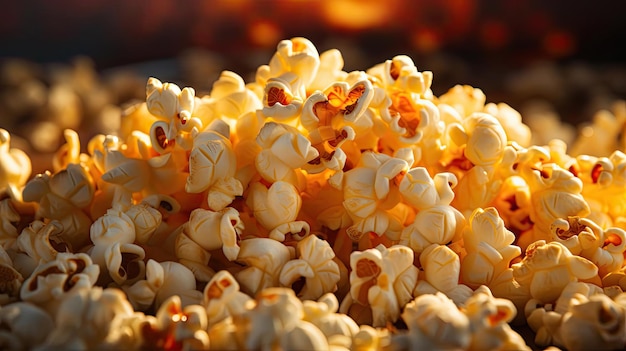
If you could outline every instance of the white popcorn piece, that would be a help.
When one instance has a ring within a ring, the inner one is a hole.
[[[551,236],[549,240],[559,242],[568,248],[571,253],[575,255],[580,255],[583,250],[587,250],[591,253],[596,248],[600,247],[600,238],[602,230],[591,220],[587,218],[582,218],[574,216],[570,216],[566,219],[560,218],[554,221],[550,228]]]
[[[193,137],[193,147],[189,156],[189,173],[184,190],[189,193],[198,193],[207,191],[207,200],[209,208],[215,211],[220,211],[231,203],[235,197],[243,194],[243,187],[240,181],[234,178],[237,164],[234,151],[227,135],[223,135],[215,130],[224,127],[227,131],[229,126],[217,119],[205,130]]]
[[[270,78],[267,82],[264,87],[263,106],[262,111],[263,115],[276,121],[283,123],[293,122],[300,114],[304,103],[304,96],[300,94],[303,90],[301,78],[297,74],[290,72],[286,72],[279,76]]]
[[[434,243],[444,245],[452,241],[460,240],[462,231],[465,225],[465,217],[450,204],[454,196],[453,188],[456,184],[456,177],[451,173],[438,173],[432,179],[424,167],[417,167],[409,170],[400,183],[399,189],[403,196],[404,200],[410,204],[418,210],[413,222],[402,230],[400,244],[409,246],[417,253],[421,253],[425,248]]]
[[[315,325],[302,319],[304,313],[302,303],[296,296],[292,289],[284,288],[268,288],[261,291],[255,298],[256,304],[243,315],[236,317],[239,327],[238,333],[243,333],[245,337],[245,343],[246,349],[265,349],[280,348],[286,350],[292,349],[311,350],[328,350],[329,346],[326,337]]]
[[[202,304],[205,307],[207,315],[209,328],[214,325],[229,317],[239,315],[245,312],[248,303],[253,298],[240,291],[240,286],[236,279],[227,270],[221,270],[214,275],[204,288]]]
[[[507,140],[515,142],[523,147],[529,147],[531,144],[531,129],[523,123],[521,114],[506,103],[501,103],[496,104],[494,103],[488,103],[484,106],[483,111],[495,117],[501,124],[506,134]]]
[[[309,161],[306,170],[311,173],[318,173],[327,168],[337,171],[342,170],[345,164],[345,154],[341,148],[342,144],[355,138],[355,132],[351,125],[360,119],[368,108],[374,94],[372,85],[367,79],[362,79],[355,82],[350,86],[348,82],[335,82],[323,91],[317,91],[309,96],[304,104],[300,121],[302,125],[308,132],[308,138],[313,146],[318,150],[319,156],[313,160]]]
[[[77,290],[64,297],[55,316],[54,328],[48,335],[42,347],[52,349],[72,348],[91,349],[98,347],[107,347],[116,348],[116,340],[111,337],[124,319],[133,314],[132,307],[121,290],[113,288],[104,289],[100,287],[92,287],[94,288]]]
[[[23,199],[27,202],[38,202],[37,215],[47,219],[54,219],[59,221],[63,227],[62,236],[71,246],[74,251],[84,247],[89,241],[88,234],[92,221],[83,210],[93,201],[95,186],[91,177],[82,166],[75,164],[69,164],[67,168],[53,175],[48,172],[38,175],[27,183],[23,191]]]
[[[475,112],[465,118],[462,125],[456,124],[452,124],[448,126],[448,133],[453,142],[460,147],[464,145],[463,154],[471,164],[486,167],[492,167],[502,158],[507,141],[507,136],[500,122],[494,117],[486,113],[479,112]]]
[[[472,289],[466,285],[460,283],[461,266],[459,256],[446,245],[432,244],[425,249],[421,254],[419,258],[420,263],[424,271],[424,280],[419,280],[416,285],[412,295],[417,296],[427,294],[433,294],[437,292],[441,292],[447,296],[458,305],[462,305],[472,294]]]
[[[178,86],[172,83],[163,83],[157,79],[153,77],[148,79],[146,87],[146,104],[149,112],[160,119],[153,123],[150,132],[151,141],[153,146],[158,153],[165,153],[169,146],[176,143],[185,149],[189,149],[191,145],[189,141],[189,135],[194,128],[198,131],[203,129],[202,122],[197,118],[192,117],[192,113],[194,109],[195,97],[195,89],[188,87],[181,90]]]
[[[319,54],[313,43],[305,38],[299,37],[295,37],[289,40],[282,40],[278,43],[277,48],[268,65],[262,65],[257,69],[256,76],[256,82],[263,86],[267,83],[270,78],[279,76],[285,73],[292,73],[298,76],[301,81],[302,91],[298,92],[299,97],[306,97],[305,87],[311,83],[317,74],[320,64],[320,59]]]
[[[303,320],[310,322],[320,329],[330,343],[333,337],[346,336],[352,338],[359,332],[359,327],[355,321],[344,313],[337,313],[339,307],[339,303],[336,296],[331,293],[326,293],[320,297],[317,301],[309,300],[303,300],[303,309],[304,313]]]
[[[99,266],[93,263],[90,257],[84,253],[58,253],[54,261],[40,264],[30,276],[23,283],[20,290],[20,298],[24,301],[34,303],[54,315],[63,299],[68,294],[77,290],[92,288],[98,279],[99,271]]]
[[[347,212],[355,223],[349,229],[349,234],[354,241],[359,241],[367,233],[372,232],[379,236],[385,235],[392,240],[398,240],[401,229],[401,222],[392,214],[401,204],[402,196],[398,186],[403,176],[409,169],[409,162],[401,158],[365,151],[356,167],[343,174],[339,173],[335,174],[336,179],[329,179],[343,189],[344,200],[343,204]]]
[[[33,304],[25,302],[16,302],[9,305],[0,307],[0,321],[3,325],[0,329],[0,344],[5,348],[12,350],[19,350],[34,349],[41,346],[48,335],[54,328],[54,320],[47,312]]]
[[[289,182],[283,181],[277,181],[268,186],[261,182],[255,182],[249,185],[248,194],[246,202],[252,210],[257,223],[268,232],[269,238],[283,242],[288,234],[292,234],[297,240],[307,235],[311,229],[307,222],[296,220],[302,204],[302,200],[297,188]]]
[[[522,337],[522,336],[513,330],[508,323],[515,317],[516,311],[514,304],[510,300],[502,298],[494,298],[489,288],[482,284],[466,302],[462,310],[469,320],[471,337],[471,341],[468,350],[531,350]]]
[[[240,249],[239,244],[240,236],[244,228],[239,212],[231,207],[227,207],[219,211],[213,211],[200,208],[193,210],[189,217],[189,221],[182,226],[176,237],[176,254],[181,262],[190,268],[196,274],[206,270],[210,257],[209,251],[217,250],[221,249],[228,260],[234,261],[238,256]]]
[[[543,303],[554,303],[568,283],[592,278],[598,275],[598,268],[590,261],[582,257],[573,255],[564,245],[558,242],[553,242],[547,243],[542,239],[528,246],[525,257],[519,262],[512,265],[513,275],[516,281],[521,285],[528,288],[531,297]]]
[[[357,351],[374,351],[384,349],[391,346],[392,336],[390,332],[387,328],[374,328],[368,325],[359,325],[359,331],[352,337],[350,350]]]
[[[261,99],[250,89],[246,85],[242,77],[236,73],[231,71],[222,71],[218,79],[213,84],[209,97],[203,97],[200,102],[195,104],[194,115],[198,115],[207,127],[212,121],[220,119],[232,126],[232,122],[251,112],[262,109],[263,105]]]
[[[394,322],[399,318],[402,306],[413,298],[413,291],[416,285],[418,277],[418,269],[413,264],[413,251],[406,246],[396,245],[389,248],[380,245],[375,248],[362,251],[355,251],[350,256],[350,299],[345,298],[340,311],[345,314],[353,302],[370,308],[373,320],[371,326],[378,327],[384,326],[389,322]]]
[[[122,288],[127,295],[128,299],[136,310],[145,310],[153,306],[158,309],[166,300],[172,296],[177,295],[182,298],[183,305],[198,304],[202,298],[202,293],[196,290],[196,281],[192,272],[182,264],[170,261],[158,262],[150,258],[146,264],[146,272],[144,280],[140,280],[131,285],[123,285]]]
[[[464,247],[467,252],[461,263],[461,279],[463,283],[474,289],[484,285],[490,287],[511,282],[513,278],[512,271],[509,267],[512,260],[521,255],[521,249],[513,244],[516,236],[504,226],[504,221],[500,218],[497,210],[493,206],[485,209],[477,208],[469,218],[468,223],[463,232],[463,239]]]
[[[626,313],[623,306],[621,306],[604,294],[595,294],[587,298],[582,299],[578,304],[573,304],[561,317],[560,324],[554,332],[555,342],[558,345],[570,350],[607,349],[618,349],[622,347],[626,341]]]
[[[19,251],[27,255],[35,264],[48,262],[54,260],[59,252],[70,252],[71,249],[61,236],[63,229],[62,225],[56,220],[51,221],[47,224],[39,220],[34,220],[28,227],[23,229],[17,240],[17,246]]]
[[[319,156],[318,151],[312,146],[310,141],[295,128],[284,124],[273,122],[267,122],[261,129],[256,139],[257,143],[261,146],[261,150],[255,158],[255,163],[256,169],[263,178],[270,182],[274,182],[283,180],[295,184],[296,180],[295,170],[304,166],[310,161]]]
[[[237,261],[247,266],[234,275],[240,283],[242,290],[252,296],[254,296],[262,290],[267,288],[280,286],[280,275],[281,269],[291,258],[290,250],[282,243],[272,239],[266,238],[252,238],[241,241],[239,254]]]
[[[32,168],[30,157],[23,151],[17,148],[10,148],[11,135],[7,130],[0,128],[0,193],[7,193],[12,199],[20,201],[22,197],[21,194],[22,189],[31,176]]]
[[[584,217],[590,213],[590,208],[581,193],[583,184],[580,179],[553,163],[548,163],[537,167],[520,165],[520,174],[529,186],[531,204],[529,218],[534,223],[532,229],[522,234],[517,244],[524,250],[531,243],[538,240],[547,240],[550,235],[550,227],[556,218],[566,218],[570,216]]]
[[[569,282],[565,287],[555,303],[544,304],[535,299],[530,299],[524,307],[524,311],[528,325],[535,333],[535,344],[542,347],[556,344],[563,345],[559,341],[558,329],[561,325],[563,314],[567,313],[572,306],[584,303],[588,300],[590,296],[598,294],[604,294],[603,290],[599,287],[593,284],[578,282]]]
[[[135,233],[135,241],[140,244],[144,244],[148,243],[162,222],[163,215],[154,207],[145,202],[141,202],[141,203],[133,205],[124,213],[130,218],[134,225]]]
[[[457,308],[454,302],[440,292],[418,296],[406,305],[402,313],[402,317],[409,330],[405,333],[392,336],[393,345],[398,345],[400,349],[424,349],[433,350],[468,349],[472,339],[470,331],[470,322],[467,316]]]
[[[338,265],[334,260],[335,254],[333,250],[327,241],[320,239],[314,235],[309,235],[297,243],[296,250],[296,255],[297,259],[291,260],[282,267],[280,275],[280,282],[282,286],[294,288],[294,284],[300,279],[304,279],[304,284],[300,291],[296,291],[297,296],[303,300],[314,300],[319,298],[326,293],[331,293],[337,291],[337,285],[340,279],[340,269]]]
[[[330,49],[320,54],[320,65],[315,77],[307,87],[307,91],[310,92],[318,90],[322,91],[335,82],[344,80],[348,73],[342,70],[344,66],[344,60],[341,51],[334,49]]]
[[[15,268],[10,256],[4,248],[0,247],[0,306],[15,302],[18,298],[20,294],[20,290],[24,280],[23,275]]]

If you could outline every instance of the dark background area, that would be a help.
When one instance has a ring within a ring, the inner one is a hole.
[[[546,97],[552,88],[540,69],[547,67],[563,79],[566,96],[552,102],[564,117],[575,123],[589,117],[590,108],[586,107],[599,93],[597,88],[588,88],[589,82],[602,85],[601,93],[614,98],[624,98],[626,94],[623,71],[626,60],[626,3],[622,1],[462,0],[277,0],[217,0],[213,1],[139,0],[33,0],[29,1],[2,1],[0,16],[0,59],[23,58],[39,64],[66,63],[80,55],[91,58],[97,71],[103,73],[122,67],[129,67],[141,75],[154,75],[182,83],[190,82],[197,90],[208,89],[221,69],[233,70],[249,80],[257,66],[268,62],[279,40],[299,36],[308,37],[321,52],[331,48],[341,49],[345,60],[345,70],[362,70],[399,54],[411,55],[420,70],[434,71],[433,91],[439,96],[455,84],[468,84],[483,89],[489,101],[505,101],[518,109],[528,98]],[[193,66],[181,64],[180,58],[192,49],[210,56],[208,74],[196,77]],[[533,92],[532,79],[523,81],[530,87],[519,88],[519,76],[529,72],[541,78]],[[580,82],[581,68],[589,78]],[[576,76],[575,86],[569,85],[572,73]]]

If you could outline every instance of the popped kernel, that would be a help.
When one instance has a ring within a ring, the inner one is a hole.
[[[221,270],[214,275],[204,288],[203,295],[202,304],[206,309],[209,327],[210,327],[229,317],[242,314],[246,311],[246,307],[253,298],[240,291],[240,285],[230,272],[225,270]]]
[[[418,281],[414,289],[413,294],[415,296],[426,294],[432,294],[440,292],[444,294],[452,300],[456,305],[462,305],[472,294],[473,290],[465,284],[460,283],[461,266],[459,257],[452,249],[445,245],[431,244],[420,254],[419,259],[423,272],[423,278]]]
[[[49,334],[54,328],[54,321],[51,315],[41,308],[33,304],[25,302],[16,302],[9,305],[0,307],[0,320],[2,327],[0,327],[0,344],[8,349],[17,350],[33,349],[42,345]],[[38,331],[35,333],[31,332],[34,330]]]
[[[291,287],[295,290],[298,297],[303,300],[312,300],[317,299],[326,293],[331,293],[337,291],[337,285],[340,279],[340,269],[338,265],[334,260],[335,254],[328,242],[321,239],[314,235],[309,235],[297,243],[296,250],[296,259],[291,260],[282,267],[280,275],[280,282],[282,286]],[[298,291],[297,284],[300,279],[304,280],[303,287]]]
[[[402,306],[412,299],[418,276],[418,269],[413,264],[413,252],[407,246],[397,245],[386,248],[382,245],[361,252],[355,251],[350,255],[350,294],[345,297],[340,312],[347,313],[352,304],[359,304],[371,310],[373,327],[382,327],[388,322],[395,322],[400,316]]]

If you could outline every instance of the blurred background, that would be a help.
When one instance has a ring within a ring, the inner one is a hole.
[[[346,71],[363,70],[398,54],[411,55],[419,70],[434,71],[433,93],[439,96],[458,83],[482,88],[489,102],[505,102],[524,113],[529,102],[537,102],[566,122],[575,125],[588,121],[594,112],[626,97],[626,1],[461,0],[212,0],[134,0],[32,0],[27,1],[3,1],[0,16],[0,127],[9,129],[29,140],[39,140],[38,150],[53,149],[59,139],[59,129],[64,126],[86,128],[85,118],[89,120],[91,130],[106,128],[102,123],[128,101],[145,98],[145,82],[148,76],[194,87],[199,94],[207,92],[223,69],[234,70],[250,82],[257,67],[268,62],[279,40],[299,36],[308,37],[321,52],[331,48],[339,48],[344,56]],[[47,132],[35,133],[47,123]]]

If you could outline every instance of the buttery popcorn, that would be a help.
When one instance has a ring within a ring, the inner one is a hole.
[[[50,159],[50,169],[33,176],[29,154],[11,145],[11,132],[0,129],[0,345],[15,349],[301,349],[340,350],[416,349],[529,349],[510,325],[526,322],[534,332],[537,345],[574,349],[597,347],[619,349],[626,344],[624,254],[626,249],[625,150],[618,132],[623,129],[626,108],[622,105],[596,115],[573,144],[566,128],[550,135],[544,124],[557,123],[549,118],[535,121],[535,129],[523,124],[529,119],[503,103],[491,103],[480,89],[459,84],[437,98],[432,91],[433,71],[420,71],[410,57],[401,54],[363,71],[345,72],[342,54],[333,48],[321,54],[305,37],[281,41],[267,65],[258,67],[253,83],[230,71],[222,72],[207,96],[196,96],[195,89],[148,78],[143,101],[136,102],[94,133],[83,153],[78,130],[64,129],[65,141]],[[103,116],[108,101],[84,66],[56,77],[74,88],[53,87],[48,108],[55,116],[77,117],[75,94]]]

